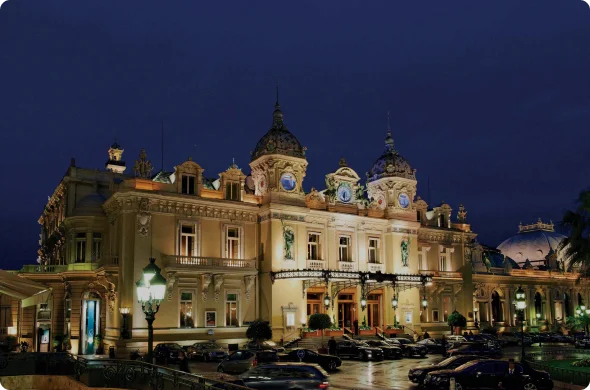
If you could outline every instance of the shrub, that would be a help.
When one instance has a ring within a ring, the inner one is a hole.
[[[571,363],[571,366],[576,367],[590,367],[590,359],[580,359],[582,360],[578,360]]]
[[[272,330],[268,322],[260,320],[256,320],[250,324],[246,332],[246,336],[250,339],[255,341],[259,343],[265,340],[272,339]]]
[[[322,346],[323,344],[323,337],[324,333],[323,330],[326,329],[330,328],[332,324],[329,315],[321,313],[316,313],[318,314],[312,314],[309,319],[309,326],[311,329],[315,329],[323,331],[322,332]]]
[[[465,316],[456,311],[454,311],[448,318],[448,325],[452,327],[457,327],[464,328],[467,324],[467,320]]]

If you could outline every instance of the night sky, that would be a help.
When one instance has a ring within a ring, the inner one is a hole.
[[[590,7],[581,0],[409,1],[264,1],[9,0],[0,7],[0,121],[3,167],[0,267],[9,269],[35,263],[39,228],[36,221],[74,156],[78,166],[104,169],[108,147],[116,137],[124,149],[129,172],[141,148],[146,147],[149,158],[160,168],[160,127],[165,122],[165,169],[170,170],[190,156],[204,168],[206,177],[215,177],[230,165],[233,157],[247,174],[250,154],[258,140],[271,126],[276,82],[280,82],[280,100],[287,126],[307,148],[309,166],[303,187],[323,189],[325,174],[336,170],[341,156],[363,177],[382,152],[387,128],[387,110],[391,110],[391,125],[396,147],[417,171],[419,195],[428,201],[427,184],[430,180],[430,205],[438,205],[443,199],[455,209],[463,202],[468,211],[468,219],[481,242],[494,246],[516,232],[519,221],[532,222],[540,217],[557,221],[588,183],[590,160]]]

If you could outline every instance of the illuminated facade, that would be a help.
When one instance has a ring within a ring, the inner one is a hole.
[[[134,349],[145,349],[147,336],[146,323],[135,293],[135,282],[152,256],[168,281],[167,294],[154,323],[156,341],[177,341],[183,344],[212,338],[224,343],[242,342],[248,323],[260,317],[272,324],[274,339],[288,340],[304,333],[309,314],[327,312],[341,332],[352,330],[356,320],[365,331],[429,332],[435,334],[449,331],[445,320],[455,309],[468,317],[468,325],[491,323],[512,327],[512,297],[519,284],[526,285],[533,301],[539,291],[544,318],[550,323],[562,319],[574,300],[561,304],[563,290],[586,297],[588,292],[575,283],[576,274],[520,269],[496,250],[479,245],[466,218],[467,213],[462,205],[454,216],[449,204],[431,207],[417,195],[416,172],[394,147],[391,131],[387,132],[384,149],[367,174],[366,182],[342,159],[335,171],[325,175],[326,189],[304,192],[303,182],[307,172],[306,149],[287,128],[277,102],[271,129],[260,139],[252,153],[249,176],[234,164],[214,179],[204,176],[204,169],[191,158],[175,167],[173,172],[155,172],[143,149],[130,174],[126,172],[121,145],[112,144],[105,170],[82,169],[73,162],[50,199],[39,221],[43,227],[38,265],[25,265],[19,274],[52,287],[54,293],[48,302],[23,310],[18,333],[39,348],[38,328],[57,334],[69,334],[73,353],[94,353],[98,334],[107,346],[115,345],[121,354]],[[122,338],[122,309],[128,308],[129,334]]]

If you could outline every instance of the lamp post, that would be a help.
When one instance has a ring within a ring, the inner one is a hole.
[[[541,315],[540,313],[536,313],[537,326],[538,324],[539,326],[539,322]]]
[[[128,315],[130,312],[130,308],[128,307],[120,307],[119,310],[122,315],[123,319],[123,323],[121,328],[121,332],[120,334],[122,339],[129,339],[130,337],[128,327]]]
[[[328,294],[325,294],[324,300],[324,304],[326,312],[328,309],[329,311],[330,302],[330,298]]]
[[[150,263],[142,270],[142,278],[136,282],[138,301],[142,306],[148,326],[148,346],[147,357],[149,363],[153,363],[152,357],[153,349],[153,323],[155,316],[159,309],[161,301],[164,299],[166,291],[166,279],[160,273],[160,268],[155,263],[155,258],[149,258]]]
[[[361,307],[362,310],[364,311],[367,305],[367,301],[365,297],[363,296],[361,299],[360,303]]]
[[[394,317],[394,328],[397,327],[397,323],[396,310],[398,306],[398,299],[397,294],[394,293],[391,303],[392,305]]]
[[[477,328],[479,328],[479,324],[478,317],[479,308],[476,306],[474,309],[474,318],[475,316],[474,326]]]
[[[520,312],[521,320],[521,348],[522,346],[521,355],[521,362],[524,362],[525,356],[524,330],[525,311],[526,305],[526,301],[525,292],[520,285],[516,291],[515,296],[515,301],[516,309]]]

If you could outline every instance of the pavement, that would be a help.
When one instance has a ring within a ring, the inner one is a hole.
[[[337,390],[359,390],[376,389],[415,390],[421,388],[410,382],[407,376],[409,369],[418,365],[437,363],[444,358],[440,355],[428,355],[424,358],[406,358],[398,360],[386,360],[379,362],[366,362],[348,359],[343,359],[343,363],[339,370],[330,374],[330,389]],[[217,364],[192,361],[190,365],[192,373],[208,376],[213,376],[216,372]],[[503,358],[513,358],[520,361],[520,347],[508,347],[503,349]],[[562,345],[542,346],[544,347],[532,346],[526,348],[527,353],[543,351],[554,348],[569,349],[573,347]],[[572,388],[560,383],[555,383],[555,390],[577,389],[577,387]]]

